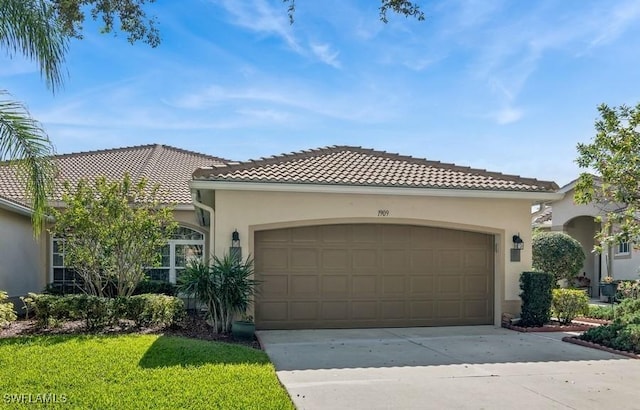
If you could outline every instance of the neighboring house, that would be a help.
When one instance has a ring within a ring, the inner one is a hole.
[[[210,241],[217,255],[228,252],[233,231],[238,230],[244,254],[254,256],[256,277],[262,284],[255,306],[256,325],[259,329],[330,328],[499,324],[502,312],[519,313],[519,277],[522,271],[531,269],[531,204],[559,199],[557,184],[355,147],[335,146],[247,162],[222,164],[198,169],[190,185],[199,200],[195,205],[211,215]],[[521,251],[512,251],[514,235],[520,235],[525,245]]]
[[[519,313],[519,273],[531,269],[531,205],[561,199],[555,183],[475,169],[355,147],[336,146],[239,163],[161,145],[150,145],[57,156],[61,181],[106,174],[110,179],[119,179],[126,170],[136,179],[144,176],[168,190],[164,202],[177,204],[176,218],[183,228],[163,251],[163,267],[150,271],[153,278],[174,281],[189,255],[223,255],[232,245],[232,234],[238,230],[242,255],[254,258],[256,277],[261,283],[254,311],[259,329],[500,324],[501,313]],[[0,288],[4,287],[14,296],[43,289],[48,282],[65,283],[74,279],[67,270],[56,240],[44,233],[38,244],[31,239],[28,209],[6,204],[24,200],[24,193],[9,167],[0,167],[0,193],[7,201],[0,204],[3,243],[30,249],[19,256],[15,248],[0,251]],[[515,251],[514,235],[522,238],[523,249]],[[59,189],[53,203],[62,207]]]
[[[584,250],[586,258],[582,273],[591,280],[591,296],[600,295],[598,286],[601,278],[610,275],[616,279],[638,279],[638,268],[640,264],[640,251],[636,249],[629,243],[624,243],[608,249],[604,249],[602,254],[593,252],[595,243],[594,238],[595,234],[601,230],[601,224],[595,221],[595,216],[602,216],[604,212],[596,203],[586,205],[574,203],[574,191],[577,180],[573,180],[558,190],[561,198],[543,205],[546,209],[537,219],[534,214],[533,223],[534,227],[543,220],[547,220],[542,226],[547,225],[551,231],[565,232],[580,242]]]
[[[204,221],[198,221],[188,184],[192,173],[197,167],[222,164],[226,161],[219,158],[162,145],[146,145],[132,147],[59,155],[55,157],[58,169],[57,184],[51,205],[62,207],[62,181],[69,181],[74,187],[81,178],[92,179],[103,174],[110,180],[120,180],[127,171],[134,182],[144,177],[151,185],[160,184],[160,203],[175,205],[174,217],[180,225],[179,230],[162,250],[162,266],[150,270],[150,276],[155,279],[175,281],[176,276],[185,264],[185,255],[204,254],[208,235],[207,228],[203,228]],[[28,292],[38,292],[43,290],[47,284],[72,285],[77,278],[65,267],[63,254],[57,238],[52,238],[45,232],[38,238],[33,238],[29,210],[23,186],[16,177],[14,167],[0,165],[0,224],[2,228],[0,238],[0,289],[8,292],[14,299]]]

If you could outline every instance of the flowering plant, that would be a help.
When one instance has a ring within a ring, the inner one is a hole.
[[[607,276],[602,279],[602,283],[610,284],[613,283],[614,279],[614,278],[610,276]]]

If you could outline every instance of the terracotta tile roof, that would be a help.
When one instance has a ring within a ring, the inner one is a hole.
[[[191,204],[191,196],[188,184],[194,170],[199,167],[224,164],[226,160],[216,157],[158,144],[145,145],[103,150],[56,155],[55,159],[58,167],[57,186],[52,201],[61,200],[62,190],[62,182],[68,180],[73,186],[82,178],[92,179],[103,174],[110,180],[121,179],[125,171],[129,173],[134,181],[138,181],[143,177],[147,178],[151,185],[157,184],[161,185],[161,199],[162,203],[185,204]],[[15,168],[5,163],[0,166],[0,196],[24,204],[26,203],[24,186],[17,177]]]
[[[338,185],[423,188],[506,191],[553,192],[559,188],[554,182],[544,181],[465,167],[358,147],[342,146],[334,146],[277,156],[247,162],[222,164],[218,166],[200,168],[194,174],[194,178],[218,181]]]
[[[532,225],[534,226],[551,225],[552,219],[552,206],[546,206],[545,208],[535,213],[532,218]]]

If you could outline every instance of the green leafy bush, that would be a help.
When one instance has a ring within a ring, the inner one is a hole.
[[[617,289],[617,295],[616,295],[618,299],[636,299],[640,298],[640,280],[636,280],[634,281],[619,281]]]
[[[158,294],[144,294],[132,296],[128,300],[127,318],[136,322],[137,326],[159,326],[164,327],[169,326],[177,322],[183,318],[185,311],[183,301],[176,297]]]
[[[580,337],[581,339],[595,343],[612,348],[616,348],[614,340],[617,338],[619,332],[626,326],[619,322],[615,322],[609,325],[605,325],[589,329],[583,333]]]
[[[610,307],[606,306],[594,305],[588,305],[588,312],[584,316],[591,318],[609,320],[614,320],[614,310]]]
[[[640,353],[640,299],[624,299],[616,309],[616,316],[615,320],[612,324],[590,329],[581,335],[582,339],[620,350],[624,350],[633,352]]]
[[[184,313],[184,305],[181,299],[172,296],[153,294],[147,294],[128,297],[107,298],[90,295],[68,295],[62,296],[42,294],[29,294],[25,301],[29,311],[35,315],[38,325],[42,327],[48,327],[67,320],[84,320],[87,329],[94,330],[117,324],[122,320],[133,320],[137,326],[169,326],[181,319]]]
[[[521,320],[520,324],[524,326],[542,326],[550,320],[550,315],[552,299],[552,293],[554,277],[551,273],[541,272],[523,272],[520,277],[520,288],[522,291],[520,295],[522,301],[521,316]]]
[[[133,295],[150,294],[162,294],[170,296],[176,296],[177,294],[176,285],[165,281],[145,279],[137,285],[134,291]]]
[[[566,279],[571,282],[577,275],[582,268],[585,260],[585,255],[580,243],[569,235],[559,232],[546,232],[538,234],[534,237],[532,242],[533,252],[533,258],[532,265],[535,270],[552,273],[556,280]]]
[[[589,299],[584,291],[576,289],[553,289],[552,294],[552,311],[555,317],[563,324],[569,324],[576,317],[587,313],[589,308]]]
[[[5,291],[0,291],[0,327],[3,327],[16,320],[17,316],[14,308],[13,303],[7,301],[8,299],[8,295]]]

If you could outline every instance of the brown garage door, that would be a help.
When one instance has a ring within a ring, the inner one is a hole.
[[[492,235],[439,228],[402,225],[364,224],[342,224],[292,228],[255,232],[255,264],[256,276],[262,283],[256,301],[256,324],[259,329],[338,328],[465,325],[493,324],[493,296],[494,248]]]

